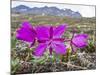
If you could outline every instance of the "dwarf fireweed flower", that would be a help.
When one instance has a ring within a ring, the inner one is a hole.
[[[16,30],[16,38],[19,40],[21,40],[31,43],[30,47],[33,46],[36,38],[36,32],[34,27],[33,29],[33,27],[28,21],[24,21],[21,25],[21,27]]]
[[[44,52],[45,52],[48,48],[51,56],[53,51],[57,54],[65,54],[66,52],[66,47],[63,41],[65,39],[62,38],[62,34],[63,35],[66,28],[67,24],[63,24],[56,27],[50,26],[37,26],[36,29],[37,33],[37,37],[39,44],[37,48],[36,48],[34,52],[33,50],[33,55],[38,56],[42,56]]]
[[[74,32],[70,41],[70,45],[72,49],[73,52],[76,52],[76,49],[79,48],[83,48],[87,46],[88,44],[88,35],[86,34],[76,34],[76,36]]]
[[[33,55],[37,56],[41,56],[45,53],[43,52],[46,52],[48,49],[51,56],[53,51],[54,52],[58,55],[60,55],[58,54],[62,55],[66,54],[67,50],[67,46],[65,46],[64,42],[70,42],[70,46],[71,46],[73,52],[76,52],[76,48],[82,48],[88,45],[88,35],[86,34],[76,34],[75,36],[75,32],[71,33],[73,34],[71,39],[70,39],[66,41],[65,40],[67,39],[63,38],[64,31],[65,32],[68,27],[68,25],[66,24],[62,24],[57,26],[45,25],[41,25],[34,27],[27,21],[25,21],[20,25],[22,25],[18,30],[17,28],[16,34],[16,38],[19,40],[25,41],[30,43],[31,44],[30,47],[32,47],[36,41],[37,43],[38,41],[38,44],[36,48],[32,53]]]

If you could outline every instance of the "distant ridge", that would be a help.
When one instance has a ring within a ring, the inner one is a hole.
[[[81,18],[82,16],[79,12],[75,12],[70,9],[65,8],[67,9],[60,9],[56,7],[50,7],[46,6],[42,7],[35,7],[31,8],[27,6],[23,5],[20,5],[12,8],[12,13],[16,13],[27,14],[42,15],[46,15],[59,16],[65,16],[75,18]]]

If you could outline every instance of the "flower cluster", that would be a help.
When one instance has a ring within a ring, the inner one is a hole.
[[[36,56],[42,56],[46,50],[49,50],[51,56],[53,51],[54,52],[57,54],[61,54],[62,55],[66,54],[68,46],[67,48],[67,45],[65,45],[65,42],[69,42],[70,43],[70,47],[71,47],[73,52],[77,51],[76,50],[76,48],[82,48],[86,46],[87,46],[88,42],[87,43],[88,35],[86,34],[75,34],[75,32],[73,32],[72,38],[67,40],[68,39],[64,38],[63,37],[64,32],[68,29],[68,25],[66,24],[62,24],[57,26],[47,25],[40,25],[33,27],[28,21],[24,21],[22,24],[22,26],[18,29],[17,29],[16,33],[16,37],[18,40],[22,40],[30,43],[30,47],[33,47],[36,41],[37,43],[38,41],[38,46],[36,48],[33,52],[32,54]]]

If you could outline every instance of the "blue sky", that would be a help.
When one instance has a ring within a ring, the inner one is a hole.
[[[25,5],[31,7],[42,7],[46,6],[50,7],[55,6],[61,9],[63,9],[67,8],[72,10],[76,12],[78,12],[76,11],[80,12],[80,14],[84,17],[94,17],[95,15],[95,6],[91,6],[79,5],[73,5],[69,4],[71,5],[67,4],[56,4],[46,3],[42,3],[28,2],[24,2],[16,1],[12,1],[12,7],[15,7],[19,5]]]

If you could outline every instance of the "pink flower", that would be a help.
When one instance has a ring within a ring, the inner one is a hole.
[[[26,22],[23,22],[21,27],[18,29],[17,29],[16,33],[16,37],[18,40],[22,40],[28,42],[30,42],[32,47],[32,45],[34,45],[35,40],[36,36],[36,32],[34,28],[32,26],[28,21],[24,21]]]
[[[39,44],[35,50],[34,52],[33,50],[33,55],[38,56],[42,56],[47,49],[49,50],[50,54],[51,55],[52,55],[52,51],[53,51],[57,54],[65,54],[66,52],[66,46],[65,46],[63,41],[65,40],[62,38],[62,34],[63,35],[67,25],[65,24],[63,24],[56,27],[50,26],[38,26],[36,29],[37,33],[37,37]]]
[[[74,34],[71,40],[71,43],[70,44],[74,53],[76,50],[75,48],[82,48],[87,46],[88,44],[88,35],[86,34],[79,34],[75,35],[74,37]]]

